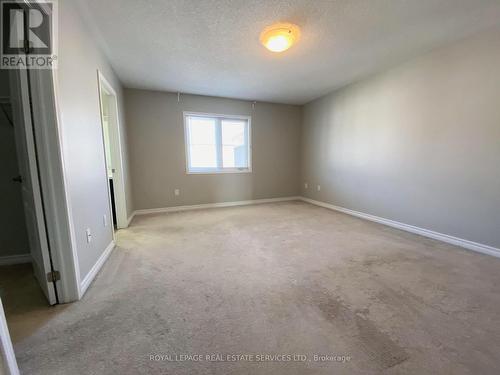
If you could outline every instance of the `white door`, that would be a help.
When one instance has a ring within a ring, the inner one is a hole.
[[[12,70],[10,80],[11,100],[14,123],[14,130],[19,167],[22,197],[34,273],[50,305],[57,304],[57,296],[54,282],[48,280],[53,278],[49,246],[40,183],[33,127],[36,120],[32,120],[28,76],[28,70]]]

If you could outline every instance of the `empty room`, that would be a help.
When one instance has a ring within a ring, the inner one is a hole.
[[[0,93],[1,170],[0,283],[0,374],[498,374],[500,365],[500,1],[491,0],[1,0]]]

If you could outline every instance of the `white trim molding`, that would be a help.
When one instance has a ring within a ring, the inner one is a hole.
[[[106,248],[94,265],[81,282],[80,287],[80,294],[79,298],[81,299],[100,270],[110,255],[113,250],[115,246],[115,242],[113,240]]]
[[[135,210],[127,219],[127,227],[130,226],[130,225],[136,214]]]
[[[378,223],[416,234],[444,242],[477,252],[493,256],[500,257],[500,249],[490,246],[452,236],[407,224],[376,216],[352,210],[304,197],[300,197],[299,199],[305,202],[340,212]]]
[[[1,299],[0,297],[0,356],[3,358],[0,361],[0,370],[3,375],[5,369],[7,375],[18,375],[20,374],[17,363],[7,324]]]
[[[1,256],[0,259],[0,265],[13,265],[18,264],[31,263],[31,256],[28,252],[27,254],[23,254],[6,256]]]
[[[145,209],[135,210],[133,216],[138,215],[143,215],[157,213],[174,212],[192,210],[223,207],[240,206],[258,204],[279,202],[288,201],[300,200],[302,197],[294,196],[286,197],[263,199],[224,202],[204,204],[192,205],[178,206],[174,206],[161,208]]]

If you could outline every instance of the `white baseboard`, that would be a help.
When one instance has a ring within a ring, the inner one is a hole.
[[[0,265],[13,265],[17,264],[30,263],[31,261],[31,256],[28,252],[28,254],[13,255],[7,256],[1,256],[0,259]]]
[[[127,227],[131,225],[130,224],[135,216],[136,215],[136,211],[134,211],[127,220]]]
[[[144,215],[148,214],[157,213],[173,212],[191,210],[222,207],[238,206],[258,204],[278,202],[297,200],[300,200],[300,197],[296,196],[291,197],[272,198],[266,199],[262,199],[239,201],[226,202],[203,204],[196,205],[176,206],[160,208],[148,209],[141,209],[134,212],[133,216],[138,215]]]
[[[79,298],[81,299],[96,276],[110,255],[115,246],[115,242],[113,240],[106,248],[97,261],[88,273],[81,282],[80,287],[80,294]]]
[[[462,247],[466,249],[485,254],[491,255],[496,257],[500,257],[500,249],[490,246],[452,236],[429,230],[410,225],[395,221],[372,215],[356,211],[319,201],[304,197],[300,197],[300,200],[319,206],[323,207],[344,213],[364,219],[375,222],[406,231],[434,239],[447,243]]]

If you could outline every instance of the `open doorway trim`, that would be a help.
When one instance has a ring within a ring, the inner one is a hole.
[[[109,140],[111,144],[111,158],[113,162],[114,173],[113,174],[113,185],[116,215],[116,226],[118,229],[128,227],[129,222],[127,217],[126,198],[124,178],[124,167],[122,149],[122,138],[120,128],[120,121],[118,107],[118,100],[116,92],[109,82],[99,70],[97,70],[99,97],[101,124],[101,129],[103,133],[103,149],[106,153],[104,137],[104,129],[103,93],[112,96],[110,112],[112,111],[111,121],[109,123]],[[111,193],[108,181],[107,183],[108,189],[108,194],[110,202],[110,214],[111,212]],[[108,179],[108,168],[106,160],[105,174]]]
[[[0,355],[3,359],[0,363],[0,371],[7,371],[7,374],[14,375],[20,375],[12,343],[9,332],[5,315],[1,299],[0,297]],[[2,363],[4,368],[2,368]]]

